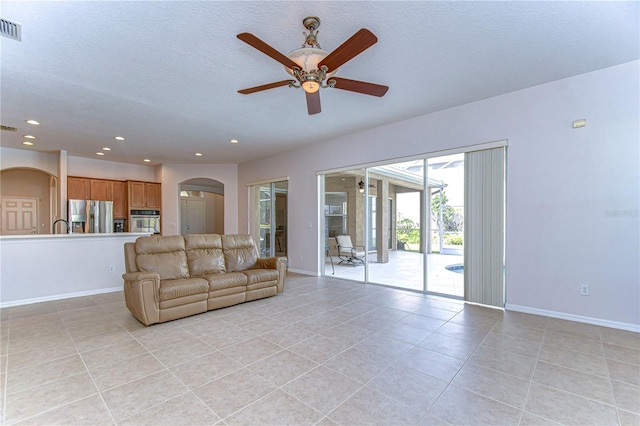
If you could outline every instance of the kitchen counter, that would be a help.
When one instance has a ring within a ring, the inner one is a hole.
[[[119,233],[79,233],[65,234],[67,233],[59,234],[37,234],[15,235],[0,236],[0,242],[7,241],[30,240],[42,240],[46,239],[69,238],[114,238],[129,237],[133,236],[137,237],[151,235],[148,233],[137,233],[121,232]]]
[[[0,236],[0,308],[47,301],[123,290],[123,283],[121,275],[125,272],[124,257],[124,243],[133,242],[139,237],[150,233],[110,233],[106,234],[36,234],[9,236]]]

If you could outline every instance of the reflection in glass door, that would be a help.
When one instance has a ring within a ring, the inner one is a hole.
[[[287,230],[288,210],[287,206],[288,196],[288,181],[280,181],[254,185],[249,187],[250,204],[250,232],[257,244],[260,257],[287,256]]]

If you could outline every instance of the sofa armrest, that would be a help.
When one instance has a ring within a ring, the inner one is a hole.
[[[284,283],[286,274],[287,262],[287,257],[272,257],[270,258],[258,258],[256,266],[261,269],[276,269],[278,273],[278,279],[277,290],[280,294],[284,289]]]
[[[147,326],[159,322],[159,293],[160,281],[159,274],[154,272],[130,272],[122,275],[124,282],[124,291],[126,306],[135,317],[141,322]]]

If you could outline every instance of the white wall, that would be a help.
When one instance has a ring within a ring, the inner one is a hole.
[[[54,176],[59,177],[59,158],[58,154],[44,153],[33,151],[0,147],[0,170],[2,170],[19,167],[20,168],[31,168],[44,171]]]
[[[238,174],[240,232],[246,232],[247,204],[246,183],[285,175],[289,176],[289,248],[291,269],[315,274],[319,273],[318,236],[318,199],[316,171],[415,155],[505,139],[509,141],[507,168],[507,307],[640,330],[639,213],[640,204],[639,99],[639,61],[625,64],[423,116],[239,165]],[[580,283],[590,284],[591,296],[579,296]],[[572,129],[572,120],[587,119],[586,128]]]
[[[135,180],[151,182],[157,182],[155,174],[155,168],[151,166],[129,164],[113,162],[109,161],[68,156],[67,176],[75,176],[116,180]]]
[[[205,165],[183,164],[170,164],[161,166],[160,172],[162,185],[162,226],[164,235],[178,235],[178,229],[180,208],[179,203],[179,184],[187,180],[197,178],[207,178],[216,180],[224,184],[224,233],[238,233],[238,188],[237,184],[238,178],[238,166],[234,164],[211,164]]]

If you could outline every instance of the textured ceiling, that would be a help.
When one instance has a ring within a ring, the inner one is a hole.
[[[22,134],[36,135],[36,145],[28,149],[43,151],[67,150],[69,155],[140,164],[144,157],[158,163],[239,163],[342,135],[634,60],[639,59],[639,2],[560,1],[440,2],[323,1],[267,2],[226,1],[216,2],[15,2],[1,1],[1,17],[22,24],[22,42],[1,38],[1,124],[19,128],[18,133],[1,132],[1,146],[22,149]],[[338,76],[390,86],[387,96],[378,98],[335,89],[321,89],[322,114],[308,116],[303,90],[282,87],[250,95],[237,94],[237,90],[289,78],[280,64],[237,39],[237,33],[251,32],[284,54],[301,46],[303,39],[302,18],[311,15],[320,16],[319,40],[324,50],[332,51],[363,26],[377,35],[379,42],[340,68]],[[39,119],[40,127],[26,126],[24,119]],[[103,158],[95,155],[104,145],[112,148]],[[114,142],[114,135],[126,136],[126,142]],[[236,145],[229,144],[231,138],[241,141]]]

